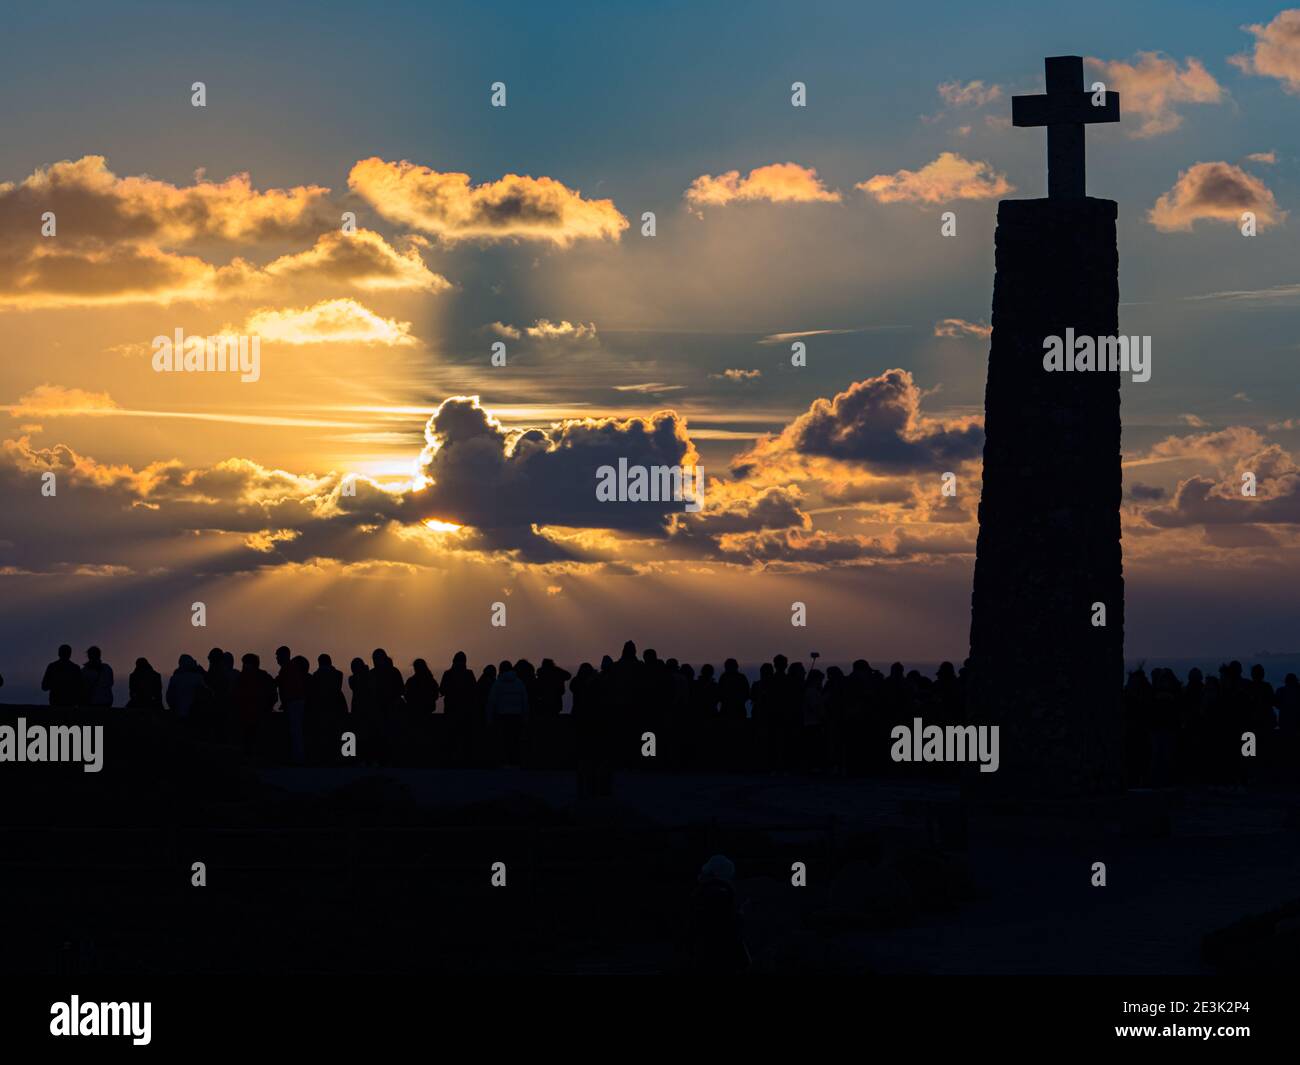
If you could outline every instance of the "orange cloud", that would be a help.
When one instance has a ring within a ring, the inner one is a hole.
[[[321,235],[310,250],[283,256],[265,266],[265,275],[276,280],[316,280],[347,283],[368,291],[396,290],[440,292],[453,287],[447,279],[430,271],[424,264],[417,246],[412,243],[405,252],[399,252],[375,232],[363,228],[349,234],[336,228]]]
[[[716,176],[702,175],[694,180],[685,194],[685,199],[695,207],[722,206],[729,203],[762,201],[778,203],[840,202],[842,197],[838,191],[827,189],[817,175],[816,169],[791,162],[766,165],[753,169],[743,178],[737,169]]]
[[[968,335],[983,337],[991,337],[992,327],[986,324],[973,322],[958,318],[947,318],[935,323],[934,332],[935,337],[955,338]]]
[[[956,153],[943,152],[933,161],[918,171],[900,170],[892,175],[878,175],[855,186],[882,203],[937,203],[960,199],[993,199],[1010,193],[1014,188],[1003,175],[994,171],[989,163],[968,160]]]
[[[1173,188],[1159,197],[1148,215],[1151,224],[1163,231],[1190,230],[1195,222],[1202,219],[1215,220],[1238,224],[1244,211],[1254,211],[1258,223],[1270,224],[1286,216],[1278,209],[1274,195],[1261,180],[1232,164],[1219,161],[1195,164],[1186,171],[1181,171]]]
[[[34,308],[112,305],[148,302],[162,303],[266,296],[273,292],[324,283],[349,285],[362,290],[443,291],[452,287],[447,279],[428,270],[414,245],[403,253],[390,246],[379,234],[364,229],[348,235],[333,229],[319,236],[310,250],[284,255],[263,267],[239,257],[218,268],[196,256],[174,253],[152,245],[81,243],[57,239],[25,247],[17,245],[0,246],[0,305]]]
[[[1222,88],[1197,58],[1187,58],[1181,71],[1176,61],[1155,52],[1138,52],[1133,62],[1103,60],[1089,57],[1087,63],[1098,70],[1107,87],[1120,91],[1125,114],[1141,116],[1141,123],[1125,125],[1128,135],[1137,138],[1147,138],[1170,132],[1181,126],[1184,117],[1173,108],[1179,103],[1219,103],[1223,96]]]
[[[9,414],[14,417],[39,418],[73,414],[85,414],[106,413],[117,409],[118,405],[107,393],[99,393],[56,385],[43,384],[21,396],[17,403],[8,408]]]
[[[1268,25],[1253,24],[1242,28],[1255,37],[1253,52],[1230,57],[1229,61],[1246,73],[1280,80],[1287,92],[1300,93],[1300,8],[1281,11]]]
[[[324,301],[303,309],[261,309],[249,316],[243,328],[243,333],[257,335],[267,340],[297,345],[327,343],[377,343],[389,345],[412,345],[416,339],[410,335],[410,323],[381,317],[354,299],[344,298]]]
[[[245,173],[217,183],[204,180],[200,171],[193,186],[179,186],[145,177],[118,177],[99,155],[42,167],[21,182],[0,182],[0,304],[28,308],[209,300],[256,294],[322,281],[368,289],[441,291],[451,284],[426,268],[414,239],[400,252],[371,230],[343,234],[325,188],[316,185],[256,191]],[[264,267],[238,256],[222,266],[193,254],[192,245],[208,246],[217,241],[260,246],[310,236],[314,242],[308,250],[284,255]]]
[[[552,178],[508,174],[498,180],[472,186],[469,174],[439,172],[404,160],[394,163],[374,157],[356,163],[348,176],[348,186],[387,220],[409,225],[448,241],[522,239],[547,241],[562,247],[583,239],[618,239],[629,224],[610,199],[589,200]]]
[[[248,173],[236,174],[222,182],[207,181],[199,170],[192,186],[183,187],[146,177],[119,177],[108,169],[105,157],[92,155],[39,168],[20,183],[0,183],[0,230],[8,236],[27,233],[33,241],[40,238],[40,218],[45,211],[56,213],[58,239],[151,242],[173,247],[204,239],[220,239],[244,242],[266,242],[306,236],[339,222],[326,203],[330,189],[314,185],[255,191]]]

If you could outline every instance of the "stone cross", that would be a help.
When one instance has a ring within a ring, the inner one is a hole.
[[[1086,197],[1084,124],[1120,121],[1119,93],[1111,91],[1104,92],[1104,102],[1094,102],[1095,94],[1083,90],[1083,59],[1077,55],[1045,58],[1047,95],[1019,96],[1012,98],[1012,124],[1019,127],[1048,126],[1048,196],[1053,199],[1080,199]]]

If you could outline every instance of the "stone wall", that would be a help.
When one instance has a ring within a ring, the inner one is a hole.
[[[978,791],[1026,794],[1087,794],[1117,788],[1121,738],[1120,697],[1123,681],[1123,585],[1120,535],[1121,471],[1120,373],[1112,372],[1048,372],[1043,369],[1044,339],[1072,328],[1077,336],[1114,336],[1118,331],[1118,262],[1115,201],[1088,199],[1004,201],[999,206],[991,341],[986,392],[986,437],[972,608],[969,722],[1001,725],[1001,770],[976,776],[970,782]],[[1105,603],[1106,627],[1093,627],[1093,603]]]

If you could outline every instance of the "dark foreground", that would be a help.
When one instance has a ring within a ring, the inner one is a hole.
[[[1277,974],[1294,971],[1300,947],[1300,797],[1275,778],[1236,788],[1143,789],[1094,800],[963,802],[957,785],[942,778],[615,770],[604,794],[578,796],[578,775],[562,768],[256,767],[235,747],[203,742],[175,722],[140,713],[4,708],[0,725],[26,719],[106,722],[103,770],[86,774],[79,766],[6,764],[0,776],[0,901],[11,916],[0,958],[8,974],[471,973],[938,973]],[[699,943],[698,873],[714,854],[734,863],[733,893],[747,959],[721,958]],[[1106,886],[1094,886],[1097,862],[1105,864]]]

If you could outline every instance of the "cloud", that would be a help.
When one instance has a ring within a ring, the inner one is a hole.
[[[1259,224],[1271,224],[1285,217],[1285,212],[1279,211],[1273,194],[1260,179],[1227,162],[1196,163],[1186,171],[1181,171],[1173,188],[1159,197],[1148,215],[1151,224],[1163,231],[1190,230],[1196,221],[1206,219],[1238,224],[1244,211],[1253,211]]]
[[[421,456],[421,472],[430,484],[409,499],[422,516],[476,527],[497,547],[523,550],[529,558],[551,557],[555,545],[545,545],[533,527],[543,525],[622,530],[664,535],[670,513],[683,511],[683,502],[604,502],[596,497],[597,470],[623,460],[630,466],[696,466],[700,460],[681,417],[669,409],[644,417],[565,420],[540,428],[508,430],[480,406],[478,397],[453,397],[445,399],[428,421],[425,432],[428,445]]]
[[[765,438],[731,461],[736,476],[746,477],[767,466],[782,466],[791,459],[813,457],[862,464],[875,471],[893,474],[951,468],[953,464],[981,456],[984,433],[976,418],[928,419],[920,414],[921,391],[907,370],[891,369],[876,377],[858,381],[832,399],[819,398],[778,435]]]
[[[443,291],[452,285],[426,267],[415,245],[400,253],[374,231],[359,230],[349,235],[334,227],[318,235],[310,249],[277,257],[264,267],[239,256],[219,267],[197,256],[126,236],[110,239],[92,235],[96,229],[77,230],[60,219],[56,237],[42,238],[34,225],[5,231],[6,241],[0,248],[0,304],[26,308],[119,305],[144,302],[162,303],[257,297],[323,283],[352,286],[364,290]],[[193,233],[197,227],[182,232],[178,225],[140,225],[151,234]],[[204,223],[205,229],[218,230],[216,223]]]
[[[819,329],[802,331],[775,333],[765,336],[757,342],[761,345],[770,345],[783,344],[800,338],[825,335],[841,335],[861,332],[861,329]]]
[[[709,374],[710,379],[723,379],[738,382],[742,382],[756,379],[762,376],[762,371],[758,369],[737,369],[729,368],[724,370],[722,374]]]
[[[524,330],[528,336],[535,339],[550,340],[566,339],[585,340],[595,340],[597,333],[594,323],[574,324],[565,320],[555,324],[547,319],[538,319],[534,325]]]
[[[15,418],[37,418],[104,413],[118,409],[117,403],[106,393],[98,393],[56,385],[43,384],[21,396],[17,402],[8,408],[8,413]]]
[[[411,345],[417,341],[410,334],[410,323],[383,318],[350,297],[322,301],[310,307],[299,309],[282,309],[266,308],[256,311],[247,318],[242,333],[256,335],[266,340],[298,345],[328,343],[352,343],[397,345]]]
[[[1275,164],[1277,160],[1277,156],[1275,151],[1270,151],[1266,152],[1251,153],[1244,158],[1248,161],[1271,165]]]
[[[982,107],[999,99],[1003,93],[997,84],[986,86],[982,80],[973,80],[963,85],[960,81],[955,80],[939,84],[937,91],[946,104],[952,107]]]
[[[659,382],[645,382],[632,384],[612,386],[615,391],[642,394],[657,394],[665,392],[678,391],[684,389],[684,385],[675,385]]]
[[[1224,429],[1181,436],[1169,436],[1153,444],[1144,452],[1125,456],[1125,466],[1139,466],[1168,461],[1197,460],[1221,468],[1263,448],[1265,443],[1257,430],[1244,426],[1229,426]]]
[[[441,172],[405,161],[390,162],[374,157],[356,163],[348,176],[348,186],[387,220],[411,226],[449,242],[468,240],[539,240],[564,248],[579,240],[618,240],[629,224],[610,199],[589,200],[552,178],[507,174],[498,180],[472,186],[468,173]]]
[[[736,169],[717,176],[705,175],[696,178],[685,193],[685,200],[695,207],[720,206],[735,202],[805,203],[822,202],[840,202],[842,198],[838,191],[828,189],[818,177],[816,169],[791,162],[766,165],[754,169],[744,178]]]
[[[1120,91],[1124,114],[1141,116],[1142,121],[1135,125],[1130,123],[1124,127],[1131,138],[1147,138],[1171,132],[1182,125],[1183,117],[1174,107],[1180,103],[1219,103],[1223,97],[1223,89],[1197,58],[1186,58],[1181,70],[1176,60],[1154,52],[1138,52],[1132,61],[1110,61],[1089,57],[1086,63],[1099,71],[1108,88]]]
[[[881,203],[935,203],[963,199],[994,199],[1014,191],[1014,187],[987,162],[968,160],[956,153],[944,152],[918,171],[900,170],[892,175],[878,175],[854,186]]]
[[[564,320],[557,323],[544,318],[536,320],[534,324],[523,329],[507,323],[495,322],[488,326],[489,331],[508,339],[520,339],[525,335],[535,340],[550,341],[570,340],[581,341],[596,340],[597,330],[594,323],[574,323]]]
[[[352,233],[335,230],[323,233],[309,250],[284,256],[269,263],[264,272],[271,279],[286,281],[310,280],[346,283],[366,291],[425,291],[435,293],[451,289],[451,283],[425,266],[418,247],[413,244],[401,253],[372,230],[359,229]]]
[[[1246,461],[1257,475],[1256,496],[1248,497],[1241,494],[1241,478],[1234,475],[1221,482],[1199,475],[1180,482],[1169,505],[1150,508],[1143,513],[1146,520],[1159,528],[1175,528],[1191,526],[1300,524],[1300,471],[1287,452],[1276,445],[1270,446]],[[1243,542],[1240,546],[1255,546]]]
[[[8,236],[27,233],[38,239],[42,212],[55,212],[58,232],[54,239],[145,242],[174,247],[212,238],[254,244],[311,236],[340,222],[328,204],[329,188],[302,185],[285,189],[254,190],[248,173],[235,174],[222,182],[210,182],[198,171],[193,185],[183,187],[145,177],[119,177],[108,169],[105,157],[93,155],[74,160],[64,160],[38,169],[20,183],[0,183],[0,230]]]
[[[1289,93],[1300,93],[1300,9],[1288,9],[1281,12],[1267,25],[1254,24],[1243,27],[1244,31],[1252,34],[1255,39],[1252,52],[1231,56],[1228,61],[1246,73],[1278,79]]]
[[[326,189],[317,185],[256,191],[246,173],[213,183],[198,175],[193,186],[178,186],[145,177],[120,177],[109,170],[103,156],[89,156],[40,168],[21,182],[0,184],[0,230],[6,237],[0,248],[0,304],[27,308],[211,300],[258,294],[324,281],[369,289],[440,290],[451,286],[426,268],[415,245],[400,253],[375,232],[342,233]],[[214,243],[234,243],[245,249],[305,238],[314,241],[308,250],[282,255],[263,267],[240,255],[221,266],[195,254],[196,245],[209,250]],[[41,217],[45,211],[54,211],[56,230],[50,237],[41,233]]]
[[[956,338],[966,336],[990,337],[992,332],[992,325],[976,322],[972,322],[958,318],[948,318],[936,322],[934,328],[934,337]]]

